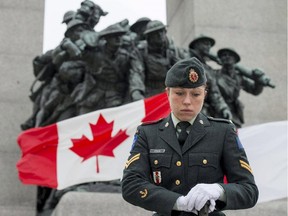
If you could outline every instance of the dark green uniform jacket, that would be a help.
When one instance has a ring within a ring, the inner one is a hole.
[[[161,215],[182,215],[172,209],[178,197],[185,195],[198,183],[219,183],[225,191],[227,199],[226,203],[217,201],[216,210],[243,209],[252,207],[256,204],[258,197],[258,189],[255,183],[251,168],[242,145],[237,135],[234,125],[223,119],[215,119],[199,114],[196,119],[181,151],[176,134],[176,130],[172,121],[171,116],[159,121],[139,126],[136,132],[132,149],[124,170],[122,182],[122,195],[125,200],[134,205],[139,206],[150,211],[154,211]],[[226,176],[229,183],[224,185],[223,181],[224,175]]]

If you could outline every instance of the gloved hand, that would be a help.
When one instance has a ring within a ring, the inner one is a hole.
[[[194,209],[191,211],[188,210],[188,200],[186,196],[183,196],[179,197],[176,201],[176,202],[173,208],[173,209],[179,211],[192,212],[196,214],[197,214],[197,211]]]
[[[215,183],[213,184],[198,184],[192,188],[189,192],[186,197],[188,200],[187,207],[188,205],[188,211],[193,211],[191,210],[196,209],[198,211],[205,205],[208,200],[210,201],[209,212],[210,212],[214,211],[216,203],[214,202],[222,195],[223,191],[220,185],[219,185]]]
[[[184,211],[188,209],[187,206],[188,200],[185,198],[187,197],[181,196],[176,200],[175,206],[174,204],[174,209],[180,211]]]

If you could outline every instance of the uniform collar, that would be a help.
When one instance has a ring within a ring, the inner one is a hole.
[[[175,129],[177,125],[180,121],[181,122],[173,113],[174,112],[171,112],[171,115],[172,121],[173,122]],[[195,117],[191,120],[189,122],[192,126],[197,116]]]

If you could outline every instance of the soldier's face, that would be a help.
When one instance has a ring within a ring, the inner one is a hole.
[[[212,46],[210,41],[208,40],[203,40],[201,41],[200,41],[195,44],[195,48],[199,50],[201,52],[199,53],[205,54],[209,54],[210,50]]]
[[[160,30],[150,33],[147,39],[148,39],[148,43],[152,45],[159,46],[163,46],[161,45],[165,44],[166,40],[166,31],[164,30]]]
[[[205,86],[199,86],[201,87],[193,88],[166,88],[171,109],[175,116],[181,121],[189,121],[193,119],[194,117],[198,115],[202,108],[204,101],[206,95]]]
[[[236,63],[236,59],[235,59],[234,55],[229,52],[224,51],[221,55],[220,58],[220,59],[223,65],[232,65]]]
[[[107,45],[112,48],[117,49],[121,46],[122,42],[122,35],[110,35],[112,36],[108,36],[105,38],[107,42]]]

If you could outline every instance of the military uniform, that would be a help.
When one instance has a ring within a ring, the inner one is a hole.
[[[244,149],[238,137],[236,129],[233,123],[228,120],[208,117],[200,113],[193,117],[189,123],[191,124],[188,128],[189,133],[183,145],[181,147],[178,138],[175,126],[178,120],[173,113],[165,118],[158,121],[142,124],[137,129],[131,151],[123,172],[122,185],[122,194],[124,199],[128,202],[134,205],[139,206],[150,211],[156,211],[155,215],[161,216],[196,215],[185,208],[179,208],[177,204],[180,198],[190,199],[189,193],[193,187],[201,183],[205,185],[214,185],[221,187],[221,192],[225,199],[219,195],[218,198],[212,198],[216,203],[216,209],[208,215],[218,216],[223,215],[222,210],[242,209],[252,207],[256,204],[258,197],[258,189],[255,183],[251,167],[250,166]],[[176,87],[185,88],[195,88],[202,87],[207,81],[204,69],[200,61],[195,58],[187,60],[182,60],[175,64],[167,73],[165,81],[165,85],[170,88]],[[225,175],[229,184],[224,183]],[[182,209],[182,211],[176,211],[176,209]],[[195,206],[191,210],[195,210]]]
[[[227,204],[218,202],[216,208],[220,210],[227,209],[246,208],[253,206],[258,198],[251,195],[258,194],[257,186],[255,185],[254,178],[243,148],[236,133],[234,126],[226,120],[220,120],[207,117],[199,113],[191,129],[183,148],[181,149],[176,136],[176,131],[170,116],[160,121],[149,124],[139,126],[135,137],[135,141],[125,168],[122,184],[122,191],[124,199],[133,204],[144,208],[148,210],[155,211],[162,215],[182,215],[177,212],[172,210],[177,198],[188,193],[190,189],[198,183],[220,183],[226,193],[227,199]],[[223,184],[223,176],[226,175],[228,182],[233,184]],[[155,206],[155,202],[160,204]]]

